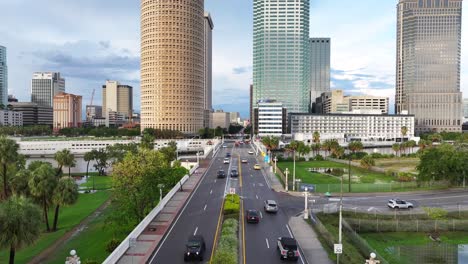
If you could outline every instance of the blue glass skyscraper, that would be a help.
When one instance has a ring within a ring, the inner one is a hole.
[[[254,40],[253,57],[253,107],[256,107],[258,101],[267,99],[281,101],[289,112],[308,112],[310,101],[310,86],[309,75],[310,71],[309,54],[309,0],[254,0],[254,31],[253,36]]]

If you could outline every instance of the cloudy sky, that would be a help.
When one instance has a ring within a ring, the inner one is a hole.
[[[7,46],[10,92],[23,101],[30,101],[30,82],[33,71],[59,71],[66,79],[66,91],[83,95],[84,105],[89,103],[93,89],[97,89],[94,103],[101,104],[101,85],[109,78],[135,87],[134,105],[139,112],[139,14],[140,0],[1,0],[0,45]],[[395,56],[396,0],[311,0],[310,37],[332,37],[332,88],[341,88],[355,94],[386,95],[394,102]],[[215,107],[230,111],[239,111],[243,117],[248,117],[249,85],[252,81],[252,0],[205,0],[206,10],[210,12],[215,23],[213,50],[213,103]],[[468,34],[462,35],[462,90],[468,98]],[[462,28],[468,32],[468,21],[465,17]],[[466,12],[468,0],[462,5]]]

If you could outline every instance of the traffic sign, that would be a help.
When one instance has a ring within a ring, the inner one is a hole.
[[[229,193],[231,194],[235,194],[236,192],[236,188],[230,188]]]
[[[269,163],[270,162],[270,158],[269,155],[266,155],[264,159],[265,162]]]
[[[299,190],[303,192],[305,191],[305,188],[307,188],[307,191],[310,192],[314,192],[315,190],[315,185],[313,184],[309,184],[301,183],[299,186]]]
[[[337,254],[342,254],[342,244],[334,244],[334,253]]]

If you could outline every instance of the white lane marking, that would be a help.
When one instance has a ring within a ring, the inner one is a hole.
[[[153,256],[150,262],[151,263],[153,262],[157,255],[159,251],[163,246],[166,240],[170,235],[173,229],[176,225],[178,221],[183,214],[183,213],[197,191],[198,189],[202,184],[201,184],[205,177],[207,172],[208,172],[214,163],[214,161],[213,159],[211,163],[209,166],[204,173],[204,174],[197,185],[197,187],[192,192],[189,199],[186,202],[184,206],[180,212],[179,215],[169,230],[156,251]]]
[[[266,243],[268,250],[270,247],[269,246],[269,242],[267,238],[265,238]]]
[[[262,212],[260,210],[260,215],[262,219],[263,217]]]
[[[206,212],[207,204],[205,204],[204,208],[204,212],[205,210]]]
[[[294,238],[294,237],[287,223],[286,226],[286,227],[291,237]],[[299,256],[301,260],[301,261],[303,264],[305,263],[302,256],[301,252],[299,250]],[[300,247],[299,243],[296,241],[298,243],[299,247]]]
[[[253,187],[255,187],[255,183],[253,183]]]
[[[198,230],[198,226],[197,226],[194,232],[194,236],[195,236]]]
[[[210,196],[212,193],[212,188],[210,191]]]
[[[215,183],[218,181],[215,179],[214,182]]]
[[[256,199],[259,199],[258,196],[259,195],[256,195]]]

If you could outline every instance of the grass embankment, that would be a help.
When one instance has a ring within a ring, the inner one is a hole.
[[[238,264],[238,254],[239,244],[238,233],[239,227],[240,199],[239,195],[230,194],[226,196],[224,203],[224,209],[223,213],[224,221],[222,226],[221,233],[216,249],[215,254],[211,262],[213,264]]]
[[[102,263],[110,253],[106,251],[106,246],[110,240],[114,238],[120,241],[124,239],[127,234],[123,232],[116,234],[112,228],[107,225],[106,219],[115,212],[115,208],[111,205],[104,210],[101,215],[93,220],[88,224],[87,228],[65,243],[58,248],[55,253],[55,257],[51,259],[50,264],[62,264],[69,253],[70,249],[75,249],[80,257],[82,261],[94,261],[97,263]]]
[[[50,246],[67,232],[74,228],[77,225],[84,219],[90,215],[106,201],[110,198],[110,192],[106,191],[102,191],[91,194],[80,194],[77,203],[69,207],[62,207],[60,211],[57,231],[48,233],[44,232],[36,242],[34,245],[26,247],[23,249],[16,252],[15,263],[26,263],[34,257]],[[9,254],[5,249],[0,252],[0,263],[7,263]],[[54,208],[49,209],[50,225],[53,222]],[[45,223],[40,227],[45,229]]]
[[[420,161],[420,159],[418,158],[408,158],[404,157],[406,158],[391,158],[375,159],[375,166],[383,169],[392,171],[397,172],[412,172],[416,173],[417,169],[416,168]]]

